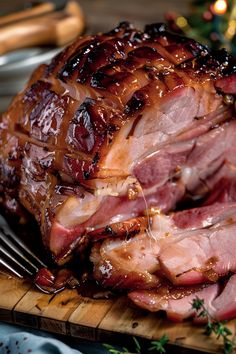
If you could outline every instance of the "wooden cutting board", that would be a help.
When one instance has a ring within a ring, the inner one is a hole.
[[[213,337],[208,337],[204,335],[202,327],[195,326],[189,321],[178,324],[172,323],[156,314],[134,308],[127,298],[123,296],[119,298],[107,300],[102,299],[96,300],[80,296],[76,290],[66,290],[55,295],[44,294],[34,288],[30,282],[20,280],[5,273],[0,271],[0,321],[9,322],[68,336],[105,343],[112,343],[120,345],[125,343],[134,336],[138,337],[140,341],[149,340],[154,340],[160,338],[163,334],[167,334],[170,340],[171,348],[169,353],[182,353],[184,348],[186,353],[200,352],[213,353],[222,353],[222,343],[217,340]],[[236,321],[230,321],[228,325],[235,338],[235,329]]]

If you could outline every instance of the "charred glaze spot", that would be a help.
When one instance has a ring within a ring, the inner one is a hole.
[[[91,79],[90,86],[91,84],[91,87],[102,89],[105,89],[105,82],[109,80],[109,75],[108,75],[101,71],[97,71],[99,72],[94,73]]]
[[[58,74],[58,78],[62,80],[62,81],[66,81],[68,78],[72,78],[73,74],[76,72],[78,73],[89,54],[96,47],[100,44],[100,40],[96,37],[95,39],[89,40],[84,43],[82,47],[80,47],[78,51],[69,58],[68,58],[67,62],[62,68]]]
[[[94,48],[89,54],[80,70],[80,72],[77,81],[80,82],[84,82],[100,68],[109,63],[113,62],[117,59],[125,57],[124,46],[125,48],[125,42],[121,39],[117,38],[106,41],[103,42]]]
[[[107,36],[113,36],[118,34],[121,33],[123,34],[124,33],[127,31],[132,30],[134,28],[132,24],[127,21],[122,21],[124,22],[120,22],[119,25],[112,30],[106,33]]]
[[[114,134],[115,132],[119,130],[119,127],[118,126],[114,124],[110,124],[107,128],[107,133],[108,143],[111,144],[113,140]]]
[[[201,44],[196,42],[192,40],[190,40],[185,46],[186,50],[187,50],[192,53],[193,57],[195,57],[199,55],[203,56],[207,54],[208,52],[208,48],[205,46],[201,45]]]
[[[53,154],[48,154],[48,156],[46,156],[39,160],[39,164],[42,169],[46,170],[52,167],[53,167],[54,158]]]
[[[59,77],[64,80],[67,78],[74,78],[78,82],[83,83],[95,73],[100,68],[109,63],[113,62],[117,59],[125,57],[125,49],[126,41],[119,38],[115,38],[103,40],[98,36],[96,41],[93,41],[86,46],[79,50],[79,52],[71,58],[61,71]]]
[[[229,75],[235,71],[236,71],[236,62],[235,58],[227,54],[227,52],[223,49],[218,51],[206,54],[204,53],[201,55],[180,65],[180,68],[186,70],[191,69],[196,75],[201,72],[205,74],[209,75],[213,77],[219,77],[223,75]]]
[[[135,45],[142,43],[146,38],[147,40],[148,36],[146,34],[139,31],[132,30],[134,31],[130,31],[130,33],[126,33],[124,36],[124,38],[128,38],[130,43],[134,44]]]
[[[104,230],[105,234],[111,236],[115,237],[117,235],[115,231],[113,230],[111,226],[107,225]]]
[[[138,91],[137,90],[127,104],[124,111],[126,115],[132,115],[136,113],[138,111],[142,111],[143,107],[144,108],[148,101],[148,95],[145,91],[141,90]]]
[[[99,162],[100,158],[100,156],[98,152],[97,151],[93,159],[93,164],[97,164]]]
[[[146,25],[145,27],[145,31],[144,29],[145,33],[146,33],[152,37],[155,36],[159,35],[166,31],[167,28],[165,24],[163,23],[153,23],[155,24]]]
[[[89,171],[83,171],[83,175],[85,180],[88,180],[90,176],[90,175]]]
[[[227,67],[229,63],[231,58],[233,57],[227,53],[229,52],[227,52],[223,47],[223,49],[213,52],[214,59],[218,61],[219,63],[220,64],[225,66],[226,67]]]
[[[228,53],[225,49],[222,49],[214,53],[215,56],[221,66],[223,75],[230,75],[236,72],[236,58]]]

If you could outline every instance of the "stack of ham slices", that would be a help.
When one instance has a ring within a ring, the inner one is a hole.
[[[106,288],[124,290],[136,305],[151,311],[165,310],[169,319],[178,320],[197,316],[190,304],[195,297],[202,298],[211,316],[220,320],[236,317],[236,253],[236,131],[235,108],[236,80],[236,59],[224,50],[213,52],[191,39],[172,34],[161,24],[148,25],[142,33],[127,23],[122,23],[109,33],[82,37],[54,58],[50,64],[40,66],[33,75],[24,91],[17,96],[1,119],[0,130],[0,176],[2,204],[11,212],[21,215],[26,210],[34,216],[39,224],[44,244],[57,264],[62,265],[74,258],[83,258],[88,254],[93,266],[93,279]]]

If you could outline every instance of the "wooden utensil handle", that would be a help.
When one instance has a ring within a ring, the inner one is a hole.
[[[29,20],[5,27],[0,30],[0,56],[7,52],[21,48],[27,47],[35,45],[36,46],[42,44],[42,43],[47,44],[53,43],[54,33],[54,28],[53,24],[49,22],[50,17],[37,19],[37,21]]]
[[[3,26],[11,24],[15,22],[38,16],[51,12],[56,8],[53,4],[54,3],[46,2],[42,4],[40,4],[32,8],[27,9],[15,13],[0,17],[0,26]]]
[[[79,6],[75,1],[70,1],[66,7],[65,10],[51,13],[43,16],[18,22],[17,23],[0,28],[0,56],[10,51],[26,47],[42,45],[53,45],[62,46],[75,39],[82,31],[84,27],[84,18],[81,10]]]

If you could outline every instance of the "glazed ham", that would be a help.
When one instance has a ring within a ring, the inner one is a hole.
[[[128,296],[136,305],[152,312],[163,311],[167,313],[168,318],[173,321],[178,322],[191,317],[197,317],[197,311],[192,307],[192,303],[194,299],[198,298],[204,301],[204,305],[209,312],[213,314],[212,306],[213,308],[213,302],[216,298],[219,293],[220,288],[218,283],[211,285],[205,285],[201,287],[197,287],[173,288],[170,286],[163,286],[155,290],[142,290],[130,292]],[[205,320],[201,318],[201,322]]]
[[[156,215],[150,218],[147,230],[129,238],[125,237],[112,237],[94,245],[90,258],[94,265],[94,278],[104,286],[114,289],[124,289],[129,290],[128,296],[136,305],[153,312],[165,311],[170,320],[179,321],[196,316],[196,311],[191,307],[192,300],[197,297],[204,300],[204,304],[213,318],[223,320],[235,317],[235,297],[236,275],[232,276],[223,290],[223,286],[217,281],[222,280],[224,276],[236,271],[234,252],[234,245],[236,218],[235,219],[236,203],[217,203],[213,205],[173,213],[169,216],[161,215]],[[218,244],[216,248],[209,249],[208,244]],[[207,242],[202,242],[203,237],[207,237]],[[183,252],[183,245],[188,245]]]
[[[49,65],[43,65],[36,70],[25,89],[14,100],[7,111],[2,117],[0,125],[0,165],[1,203],[10,211],[20,215],[32,214],[39,224],[44,244],[57,264],[62,265],[92,248],[90,259],[94,265],[93,277],[104,286],[120,289],[158,292],[164,279],[178,286],[195,286],[193,291],[208,292],[205,282],[214,282],[236,269],[236,263],[230,251],[234,246],[235,220],[236,123],[234,97],[236,92],[235,77],[236,60],[224,50],[213,52],[191,39],[169,33],[163,24],[148,25],[143,32],[135,29],[128,23],[122,23],[109,33],[82,37],[55,57]],[[212,285],[212,295],[219,285]]]
[[[236,203],[221,203],[174,213],[168,216],[160,214],[148,218],[146,230],[130,237],[117,235],[103,240],[101,244],[95,243],[90,257],[94,265],[94,277],[105,286],[134,289],[140,288],[145,289],[156,288],[156,285],[161,283],[163,277],[168,279],[175,285],[189,285],[217,281],[219,277],[226,274],[230,271],[236,271],[234,253],[229,251],[229,248],[233,249],[236,224]],[[136,284],[135,279],[139,276],[142,280],[142,284]],[[120,281],[118,286],[117,278],[126,282],[124,286]],[[214,242],[221,246],[213,248]],[[206,239],[205,244],[202,240]]]
[[[198,298],[204,301],[204,305],[211,317],[220,321],[232,319],[236,316],[235,296],[236,286],[236,275],[232,275],[224,286],[223,286],[218,283],[212,284],[205,284],[200,287],[173,287],[169,285],[164,285],[154,290],[139,290],[133,291],[128,294],[129,298],[138,306],[152,312],[165,311],[167,315],[167,317],[173,321],[178,322],[188,318],[194,318],[195,323],[207,322],[207,318],[199,318],[197,312],[193,309],[192,304],[194,299]]]

